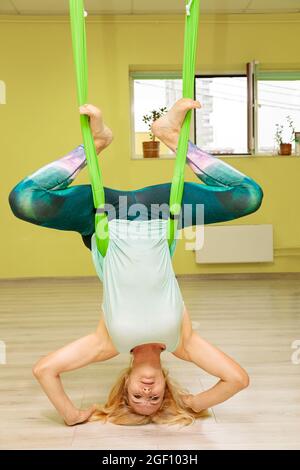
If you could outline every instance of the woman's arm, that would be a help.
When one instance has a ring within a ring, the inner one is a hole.
[[[183,360],[191,362],[195,364],[210,374],[219,378],[219,382],[210,389],[195,395],[189,395],[184,397],[186,404],[196,411],[200,411],[209,408],[226,400],[249,385],[249,378],[245,370],[238,365],[235,361],[217,348],[202,338],[197,332],[193,330],[190,317],[186,309],[183,316],[182,331],[182,340],[180,346],[174,353],[175,356]]]
[[[62,373],[81,368],[95,362],[102,362],[114,357],[119,354],[115,349],[106,333],[103,334],[104,328],[102,324],[103,320],[101,320],[99,327],[97,331],[70,344],[56,351],[41,359],[33,368],[33,373],[39,382],[49,399],[62,417],[67,425],[74,425],[86,421],[92,415],[95,410],[94,406],[87,410],[80,410],[76,408],[65,392],[63,386],[60,376]]]
[[[214,346],[202,338],[197,332],[193,331],[189,339],[185,345],[185,360],[192,362],[210,374],[219,378],[218,383],[208,390],[195,395],[189,395],[186,399],[186,403],[195,411],[200,411],[211,407],[225,401],[249,385],[249,378],[247,372],[231,358]]]

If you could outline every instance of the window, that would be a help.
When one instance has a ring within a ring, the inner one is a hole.
[[[286,118],[290,116],[294,124],[296,132],[300,132],[300,80],[257,80],[257,89],[258,107],[257,111],[258,129],[258,152],[268,154],[277,153],[277,146],[274,139],[277,124],[284,126],[283,140],[289,144],[291,135]]]
[[[143,122],[143,116],[148,114],[153,110],[158,110],[165,107],[170,108],[176,101],[182,97],[182,81],[177,74],[166,74],[162,77],[158,75],[152,74],[152,77],[147,74],[146,79],[144,74],[134,74],[132,77],[133,106],[134,146],[134,158],[143,158],[143,151],[142,142],[150,140],[148,125]],[[173,155],[171,151],[168,147],[161,143],[160,156],[169,156]]]
[[[300,136],[300,71],[288,72],[267,72],[259,70],[257,63],[253,61],[247,65],[247,75],[208,75],[195,77],[195,98],[202,103],[202,110],[196,113],[191,137],[199,147],[215,155],[242,155],[257,154],[272,155],[278,153],[278,146],[275,140],[276,124],[283,125],[286,129],[282,138],[289,143],[291,135],[287,120],[288,115],[292,120],[296,131]],[[133,139],[133,158],[143,158],[143,141],[149,141],[149,128],[143,121],[143,116],[164,107],[168,109],[182,96],[182,81],[179,73],[166,73],[134,73],[131,78],[133,103],[132,107]],[[161,142],[160,157],[170,157],[174,154]]]
[[[216,77],[212,76],[210,77],[196,77],[196,99],[202,103],[202,111],[196,114],[195,132],[196,136],[196,144],[200,147],[214,154],[248,154],[247,131],[247,76],[224,76]]]

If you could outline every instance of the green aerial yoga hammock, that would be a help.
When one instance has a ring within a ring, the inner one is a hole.
[[[82,132],[92,189],[94,205],[96,209],[95,222],[95,227],[97,246],[102,256],[106,255],[109,241],[108,222],[107,215],[105,211],[105,196],[101,171],[99,165],[93,137],[89,124],[89,117],[86,115],[80,115],[80,119]],[[76,70],[78,102],[80,106],[88,103],[88,72],[87,59],[86,36],[84,10],[83,0],[70,0],[70,7],[71,23],[74,57]]]
[[[171,247],[176,235],[178,224],[178,219],[180,214],[184,187],[184,176],[190,131],[192,111],[188,111],[181,130],[178,146],[175,166],[171,189],[170,200],[170,217],[168,227],[169,248]],[[188,0],[186,7],[187,11],[185,29],[184,54],[183,71],[183,97],[186,98],[194,99],[194,84],[197,48],[198,36],[198,31],[200,8],[200,0]]]
[[[80,119],[83,138],[91,182],[94,204],[96,209],[95,228],[97,247],[103,257],[106,255],[109,239],[108,219],[105,210],[105,196],[101,171],[99,165],[93,138],[89,124],[89,117],[81,114]],[[76,72],[78,101],[80,106],[88,102],[88,75],[85,19],[84,0],[70,0],[70,12],[73,47]],[[188,111],[181,130],[170,196],[170,217],[168,225],[168,241],[170,248],[174,240],[178,226],[178,220],[180,215],[184,185],[184,175],[192,112]],[[186,0],[186,15],[183,72],[183,97],[194,99],[194,83],[198,32],[200,0]]]

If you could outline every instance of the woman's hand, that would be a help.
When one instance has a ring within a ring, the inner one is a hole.
[[[74,414],[71,416],[64,418],[64,421],[66,425],[70,426],[74,426],[74,425],[83,423],[89,420],[89,419],[97,409],[97,405],[93,405],[87,410],[74,410]]]
[[[182,399],[184,404],[195,412],[200,412],[204,409],[200,407],[199,408],[199,403],[197,403],[197,395],[189,394],[185,395],[182,395]]]

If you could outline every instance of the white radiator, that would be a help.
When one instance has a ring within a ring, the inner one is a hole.
[[[201,238],[203,238],[203,229],[204,231],[203,247],[196,251],[196,262],[200,264],[215,263],[246,263],[269,262],[273,261],[273,225],[249,225],[219,226],[205,226],[199,227],[199,231],[202,233]]]

